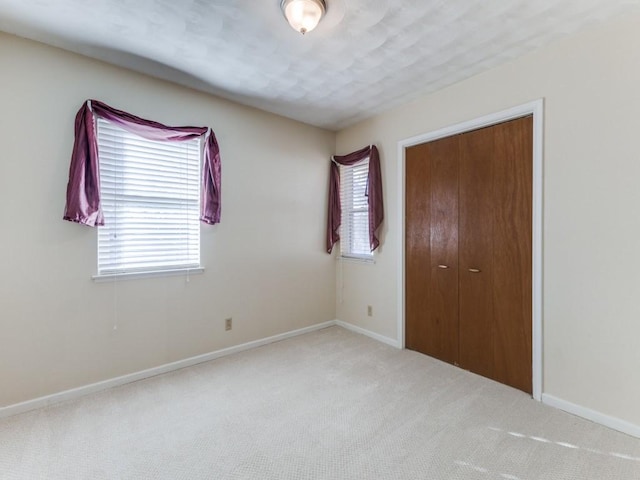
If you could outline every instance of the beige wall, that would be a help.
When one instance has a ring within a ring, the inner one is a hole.
[[[3,151],[0,160],[0,375],[0,407],[14,403],[334,319],[335,315],[335,261],[323,251],[328,160],[335,147],[335,134],[235,104],[33,42],[0,33],[0,136]],[[96,230],[62,220],[75,113],[86,98],[96,98],[141,116],[174,125],[190,124],[211,126],[217,134],[222,153],[223,185],[222,224],[202,227],[202,261],[207,271],[201,276],[155,278],[96,284],[90,279],[96,270]],[[233,331],[224,332],[224,317],[234,316]]]
[[[381,148],[387,214],[382,245],[375,266],[344,263],[342,273],[338,272],[338,319],[396,339],[399,224],[398,212],[397,143],[401,140],[541,98],[545,98],[543,291],[544,365],[543,392],[556,397],[640,426],[640,343],[640,251],[637,246],[640,235],[640,149],[637,142],[640,119],[640,16],[618,19],[558,43],[496,69],[363,122],[338,134],[337,153],[343,154],[373,142]],[[374,318],[366,317],[366,304],[373,304]]]

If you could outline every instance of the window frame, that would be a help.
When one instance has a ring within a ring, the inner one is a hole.
[[[361,169],[363,165],[366,165],[363,184],[357,186],[361,191],[364,187],[365,193],[368,186],[369,167],[370,157],[366,158],[352,165],[339,165],[341,214],[339,234],[340,238],[340,249],[339,258],[343,260],[370,263],[374,263],[374,251],[370,251],[369,224],[369,211],[368,198],[363,191],[364,202],[357,206],[354,206],[356,192],[353,183],[354,174],[356,170]],[[356,213],[366,214],[366,219],[365,228],[363,233],[364,237],[358,240],[366,244],[369,253],[358,252],[354,252],[353,237],[354,237],[353,228],[356,220],[346,221],[348,217]],[[346,197],[345,184],[350,183],[351,196]],[[352,177],[347,182],[346,175]]]
[[[194,142],[198,153],[197,158],[188,165],[189,158],[182,158],[186,168],[197,166],[195,174],[191,173],[189,182],[185,181],[186,189],[191,196],[197,198],[196,203],[185,198],[178,200],[172,198],[158,186],[159,190],[154,191],[154,196],[168,198],[173,205],[167,209],[176,208],[185,203],[189,204],[191,212],[184,214],[190,216],[185,222],[189,230],[196,229],[195,240],[197,244],[197,252],[182,264],[160,263],[148,266],[123,268],[123,269],[101,267],[100,243],[101,235],[101,230],[109,228],[109,216],[105,211],[105,226],[98,226],[96,258],[97,274],[91,277],[97,281],[107,281],[111,279],[149,277],[198,273],[204,272],[201,262],[201,247],[202,243],[200,218],[201,202],[201,190],[202,186],[200,180],[202,172],[205,143],[201,137],[195,138],[181,142],[175,142],[163,140],[149,140],[125,129],[108,119],[97,117],[95,127],[98,152],[99,169],[102,173],[103,161],[107,156],[102,154],[103,150],[108,148],[104,143],[101,124],[108,124],[110,130],[118,129],[124,138],[133,138],[137,142],[141,142],[151,148],[157,143],[165,143],[175,145],[186,142]],[[101,202],[105,205],[105,193],[101,191]],[[182,242],[186,244],[190,242],[193,236],[187,238]],[[160,171],[150,167],[149,172],[156,172]],[[99,179],[102,191],[102,174]],[[117,203],[117,193],[113,200]],[[164,152],[161,148],[157,152]],[[185,148],[194,148],[185,145]],[[178,154],[173,158],[179,158]]]

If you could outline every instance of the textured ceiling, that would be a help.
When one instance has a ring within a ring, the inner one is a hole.
[[[0,30],[41,41],[215,94],[239,102],[318,126],[336,130],[415,97],[457,82],[533,50],[553,40],[613,16],[628,12],[640,12],[640,0],[329,0],[327,14],[315,31],[303,36],[291,29],[282,16],[277,0],[0,0]]]

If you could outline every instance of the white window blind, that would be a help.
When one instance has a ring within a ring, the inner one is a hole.
[[[353,166],[340,166],[340,188],[342,215],[340,233],[340,240],[341,255],[345,257],[368,258],[373,257],[370,249],[369,228],[368,199],[366,195],[369,164],[369,160],[367,159]]]
[[[106,120],[99,118],[97,123],[100,172],[101,201],[105,222],[98,232],[98,275],[144,272],[200,267],[200,229],[199,220],[201,139],[179,142],[165,142],[148,140],[126,131]]]

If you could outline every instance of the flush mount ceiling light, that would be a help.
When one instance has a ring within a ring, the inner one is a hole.
[[[326,4],[324,0],[281,0],[281,8],[288,22],[292,28],[304,34],[313,30],[318,24],[326,11]]]

